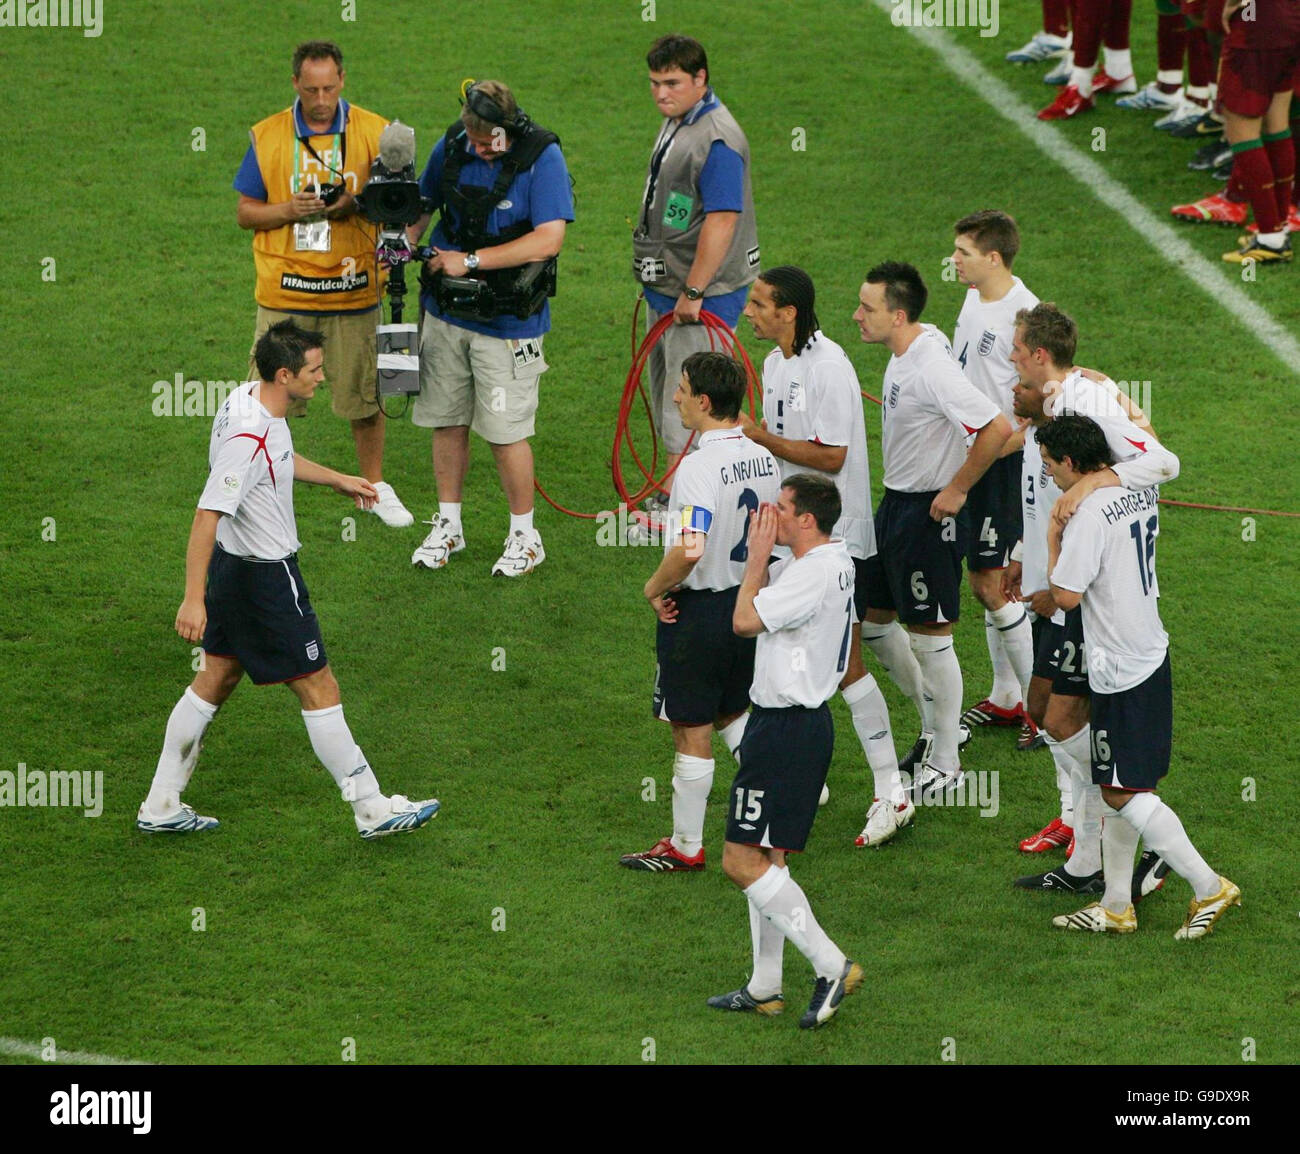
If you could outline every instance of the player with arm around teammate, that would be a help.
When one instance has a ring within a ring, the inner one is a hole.
[[[622,856],[621,866],[651,872],[695,871],[704,869],[703,825],[713,775],[712,732],[717,730],[734,756],[745,731],[754,658],[754,640],[732,632],[732,617],[739,585],[745,570],[750,512],[777,499],[779,468],[771,453],[745,436],[737,420],[745,392],[745,373],[735,359],[718,352],[697,352],[686,357],[674,399],[683,427],[697,433],[697,450],[682,460],[670,498],[664,557],[643,591],[658,620],[656,639],[657,671],[653,703],[654,716],[672,724],[674,741],[673,796],[674,831],[649,850]]]
[[[1159,530],[1157,487],[1133,493],[1100,485],[1080,501],[1068,521],[1054,513],[1048,528],[1048,565],[1053,599],[1066,610],[1081,606],[1089,648],[1093,777],[1107,808],[1102,831],[1102,852],[1105,887],[1101,900],[1072,914],[1052,919],[1057,928],[1127,934],[1138,925],[1131,898],[1134,853],[1141,838],[1193,887],[1193,901],[1175,939],[1192,940],[1208,935],[1228,906],[1241,904],[1241,889],[1208,866],[1188,837],[1176,813],[1155,792],[1170,767],[1173,707],[1168,638],[1159,615],[1154,553]],[[1063,492],[1112,464],[1105,436],[1097,423],[1086,417],[1061,416],[1038,431],[1041,454]]]
[[[757,337],[777,343],[762,363],[764,420],[761,426],[741,415],[746,434],[779,458],[783,477],[810,470],[833,481],[841,497],[842,513],[832,532],[844,542],[856,568],[855,607],[859,621],[867,610],[866,560],[875,553],[867,450],[861,392],[856,373],[841,347],[820,331],[815,310],[815,288],[807,272],[794,266],[780,266],[762,272],[752,286],[744,312]],[[873,796],[864,827],[855,842],[859,846],[879,847],[912,821],[916,808],[903,789],[885,698],[862,662],[860,630],[852,630],[848,663],[840,687],[873,776]],[[920,692],[919,667],[914,682]]]
[[[1073,319],[1049,302],[1017,314],[1012,358],[1021,377],[1015,389],[1015,415],[1030,422],[1025,441],[1023,569],[1012,577],[1040,620],[1034,675],[1023,689],[1032,717],[1043,729],[1054,760],[1062,814],[1019,844],[1023,852],[1042,852],[1068,845],[1068,859],[1061,867],[1015,880],[1020,888],[1089,894],[1101,885],[1101,797],[1091,780],[1088,665],[1082,615],[1077,608],[1067,613],[1052,599],[1047,568],[1047,515],[1054,508],[1065,514],[1099,486],[1120,486],[1136,492],[1178,477],[1179,459],[1159,442],[1144,415],[1109,378],[1074,365],[1079,333]],[[1101,427],[1115,464],[1087,475],[1066,495],[1057,490],[1038,452],[1037,430],[1059,415],[1089,415]],[[1160,886],[1169,868],[1154,852],[1144,853],[1133,900]]]
[[[802,852],[817,813],[818,799],[833,752],[834,727],[826,701],[833,695],[845,671],[850,636],[855,627],[853,562],[842,542],[830,537],[841,511],[838,490],[827,478],[799,473],[784,480],[776,507],[764,505],[753,519],[744,578],[735,602],[734,627],[738,635],[757,638],[751,716],[740,750],[740,765],[730,792],[723,870],[748,898],[754,970],[744,987],[707,1000],[713,1009],[774,1015],[783,1011],[782,967],[784,942],[789,939],[811,963],[817,975],[809,1007],[800,1020],[800,1028],[815,1028],[835,1014],[843,997],[861,985],[863,969],[844,954],[819,925],[805,894],[785,865],[788,853]],[[767,564],[774,543],[789,546],[791,557]]]
[[[179,800],[193,773],[206,727],[247,672],[255,684],[286,683],[298,698],[312,747],[353,808],[357,829],[366,840],[419,828],[439,811],[438,800],[412,802],[399,795],[385,796],[343,717],[339,688],[328,664],[318,622],[297,564],[298,542],[292,495],[293,480],[329,485],[364,508],[377,499],[376,486],[363,478],[342,475],[295,454],[285,415],[292,401],[310,399],[323,377],[323,336],[287,320],[272,325],[254,346],[260,380],[245,384],[228,398],[214,421],[209,450],[210,476],[198,504],[187,549],[185,595],[174,626],[185,640],[203,643],[203,666],[170,715],[155,777],[136,821],[141,831],[185,833],[214,828],[220,823]]]

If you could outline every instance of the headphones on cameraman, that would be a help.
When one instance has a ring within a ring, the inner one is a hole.
[[[498,103],[492,97],[482,90],[477,82],[471,78],[467,78],[460,86],[460,103],[481,119],[487,122],[504,128],[508,135],[513,138],[525,135],[532,126],[531,118],[519,108],[513,115],[507,115]]]

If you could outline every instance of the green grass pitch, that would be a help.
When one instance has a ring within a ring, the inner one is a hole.
[[[867,968],[867,982],[828,1029],[802,1037],[792,1019],[738,1020],[703,1007],[749,972],[746,906],[718,869],[728,765],[722,755],[708,825],[710,869],[681,879],[632,874],[615,863],[670,830],[671,738],[650,716],[654,620],[639,594],[655,551],[597,546],[595,525],[538,507],[549,560],[519,583],[488,578],[507,524],[491,458],[477,443],[466,494],[467,550],[439,574],[408,564],[421,527],[397,532],[353,511],[329,491],[298,488],[302,558],[352,728],[387,790],[443,799],[443,814],[421,834],[365,845],[311,749],[289,692],[241,686],[213,726],[187,799],[224,823],[212,836],[149,839],[133,829],[171,706],[191,675],[191,649],[172,632],[192,511],[205,477],[209,418],[154,415],[154,381],[242,377],[253,321],[251,238],[235,226],[232,181],[254,122],[288,104],[290,49],[310,37],[336,38],[346,51],[348,99],[416,126],[421,161],[456,109],[463,76],[505,78],[532,115],[561,134],[576,186],[578,218],[565,242],[535,446],[540,481],[571,508],[609,509],[613,420],[628,361],[630,234],[658,116],[648,97],[643,54],[654,36],[676,28],[706,43],[716,88],[749,135],[763,262],[801,264],[815,277],[823,329],[848,349],[866,389],[877,392],[886,354],[860,344],[850,318],[862,273],[881,258],[912,260],[932,288],[925,318],[951,333],[963,290],[941,276],[956,218],[978,207],[1002,207],[1017,216],[1025,242],[1015,272],[1081,322],[1080,360],[1123,380],[1148,381],[1152,423],[1183,462],[1169,498],[1295,511],[1295,371],[951,74],[932,52],[871,4],[740,2],[658,2],[653,23],[639,0],[411,5],[290,0],[278,5],[106,0],[101,37],[69,29],[0,29],[0,68],[7,80],[0,269],[4,453],[0,454],[0,769],[103,771],[106,797],[98,819],[55,808],[0,808],[0,1037],[161,1063],[338,1063],[348,1037],[364,1063],[630,1063],[665,1062],[891,1063],[1009,1063],[1239,1063],[1251,1038],[1258,1063],[1292,1063],[1300,1056],[1297,894],[1284,832],[1295,827],[1294,578],[1300,559],[1295,520],[1166,507],[1158,562],[1177,690],[1173,769],[1163,791],[1210,862],[1242,885],[1246,900],[1202,943],[1173,942],[1190,891],[1176,878],[1140,908],[1136,936],[1084,941],[1048,925],[1079,902],[1014,892],[1010,879],[1041,866],[1015,850],[1056,804],[1049,755],[1012,753],[1008,734],[977,734],[966,766],[1000,772],[1000,811],[922,810],[912,830],[876,853],[853,849],[869,797],[868,773],[841,702],[830,801],[795,869],[830,934]],[[1105,100],[1092,122],[1057,127],[1156,215],[1212,189],[1183,165],[1191,150]],[[1036,27],[1037,4],[1004,5],[1000,36],[951,35],[1035,109],[1051,99],[1039,69],[1001,63]],[[386,474],[419,517],[435,507],[428,433],[400,420],[389,428]],[[292,430],[301,453],[349,472],[356,465],[347,429],[322,398]],[[1296,269],[1268,269],[1242,288],[1287,330],[1300,329]],[[990,677],[980,617],[968,595],[957,639],[971,701]],[[1141,80],[1155,67],[1151,7],[1138,4],[1133,29]],[[796,1011],[811,991],[811,970],[787,949],[785,994]],[[1235,234],[1209,227],[1179,233],[1216,264]],[[901,750],[914,737],[914,713],[882,675]],[[879,413],[867,406],[873,485],[879,494]]]

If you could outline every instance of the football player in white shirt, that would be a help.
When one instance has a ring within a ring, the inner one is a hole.
[[[1019,887],[1086,893],[1101,886],[1101,799],[1089,772],[1089,690],[1085,635],[1080,612],[1064,613],[1051,597],[1047,567],[1047,515],[1051,507],[1071,508],[1101,483],[1138,490],[1175,479],[1180,468],[1177,457],[1160,444],[1145,417],[1107,377],[1074,367],[1079,332],[1073,320],[1053,304],[1042,303],[1017,315],[1013,355],[1020,379],[1015,388],[1015,414],[1031,423],[1025,445],[1023,571],[1010,567],[1008,593],[1027,599],[1041,621],[1034,675],[1023,689],[1031,715],[1043,728],[1055,765],[1062,814],[1019,844],[1023,852],[1042,852],[1069,844],[1067,863],[1042,874],[1016,879]],[[1116,465],[1089,475],[1077,493],[1059,494],[1038,454],[1037,431],[1055,417],[1068,413],[1090,415],[1100,424]],[[1169,868],[1154,852],[1144,853],[1134,891],[1134,900],[1160,887]]]
[[[820,331],[815,312],[815,288],[806,271],[793,266],[781,266],[761,272],[751,288],[744,312],[758,338],[777,342],[763,362],[763,425],[741,415],[745,434],[780,458],[783,477],[811,470],[834,481],[841,498],[842,514],[834,529],[855,562],[855,605],[859,621],[866,610],[866,559],[875,553],[862,396],[856,373],[843,350]],[[855,628],[841,690],[873,776],[873,799],[856,845],[878,847],[911,822],[916,808],[904,792],[885,699],[861,660],[861,632]]]
[[[1005,416],[964,377],[945,336],[933,326],[919,323],[928,293],[916,268],[900,262],[886,262],[873,268],[860,288],[858,308],[853,315],[864,342],[885,344],[892,355],[885,372],[882,412],[883,497],[875,515],[877,554],[868,562],[868,620],[876,636],[863,635],[888,669],[895,664],[883,647],[900,648],[905,635],[922,671],[925,693],[932,703],[933,744],[913,782],[913,797],[961,785],[958,749],[963,677],[953,648],[953,624],[960,614],[961,562],[970,529],[964,507],[969,491],[997,457],[1013,429]],[[906,626],[906,636],[896,623],[900,618]]]
[[[745,732],[754,661],[754,641],[734,634],[732,616],[747,557],[748,516],[762,504],[775,501],[780,483],[778,464],[771,453],[745,436],[737,420],[746,390],[745,373],[736,359],[719,352],[698,352],[686,356],[674,399],[684,429],[695,432],[697,449],[679,463],[668,507],[668,531],[663,559],[643,591],[658,620],[653,715],[671,723],[676,754],[673,765],[673,833],[646,851],[622,856],[621,866],[651,872],[704,870],[703,826],[714,770],[712,734],[716,729],[734,756]]]
[[[201,815],[179,799],[195,768],[204,734],[213,717],[247,672],[255,684],[286,683],[298,698],[313,749],[352,806],[358,832],[367,840],[420,828],[439,811],[438,800],[412,802],[399,795],[385,796],[344,719],[338,684],[329,668],[318,623],[296,561],[298,543],[292,498],[293,480],[327,485],[365,509],[378,499],[377,487],[362,477],[344,475],[296,455],[284,416],[292,401],[310,399],[323,377],[323,336],[287,320],[270,327],[253,349],[261,381],[248,383],[230,395],[214,421],[209,453],[210,475],[196,511],[187,548],[185,594],[175,621],[176,631],[189,642],[201,642],[204,652],[200,670],[169,716],[163,747],[149,793],[138,813],[137,827],[146,832],[185,833],[217,827],[217,819]]]
[[[1065,610],[1081,605],[1088,644],[1091,691],[1091,770],[1108,810],[1101,835],[1105,889],[1100,901],[1052,922],[1062,929],[1123,933],[1135,931],[1138,922],[1132,902],[1133,860],[1139,838],[1162,856],[1195,891],[1186,919],[1174,936],[1178,940],[1193,940],[1209,934],[1228,906],[1241,904],[1241,889],[1207,864],[1189,839],[1176,813],[1154,792],[1169,769],[1173,712],[1168,639],[1159,616],[1154,554],[1159,530],[1157,487],[1135,492],[1106,487],[1104,480],[1077,503],[1067,522],[1063,510],[1054,510],[1048,529],[1048,563],[1052,597]],[[1086,416],[1058,416],[1038,431],[1039,448],[1063,493],[1112,466],[1113,460],[1102,428]]]
[[[1020,683],[1028,681],[1034,657],[1031,622],[1024,607],[1002,593],[1002,579],[1013,544],[1021,538],[1021,479],[1023,432],[1016,430],[1003,447],[1002,453],[970,491],[966,508],[971,520],[972,537],[966,560],[969,586],[985,611],[986,641],[995,678],[988,696],[962,713],[962,722],[972,728],[984,725],[1020,727],[1019,749],[1030,749],[1042,744],[1033,722],[1026,716]],[[1012,387],[1019,377],[1011,361],[1016,312],[1037,305],[1038,299],[1011,270],[1021,242],[1015,221],[1005,213],[988,209],[968,215],[955,223],[954,265],[961,281],[969,286],[956,324],[952,345],[965,376],[1013,422]]]
[[[856,618],[854,604],[855,569],[842,541],[830,538],[842,509],[836,485],[822,476],[799,473],[784,480],[776,507],[764,505],[752,520],[745,573],[734,608],[735,633],[757,638],[751,716],[739,754],[739,767],[731,791],[722,869],[748,898],[754,963],[751,977],[742,988],[707,999],[713,1009],[774,1015],[783,1011],[782,968],[784,941],[788,938],[811,963],[817,975],[809,1008],[800,1018],[800,1028],[814,1028],[833,1016],[843,998],[861,985],[863,969],[844,954],[819,925],[806,895],[786,867],[786,853],[803,851],[817,813],[819,796],[833,752],[834,728],[827,702],[842,680]],[[767,565],[773,545],[789,546],[791,557]]]

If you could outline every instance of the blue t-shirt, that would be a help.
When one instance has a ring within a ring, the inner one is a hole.
[[[713,142],[699,176],[699,192],[704,214],[721,211],[743,212],[743,190],[744,162],[742,156],[718,139]],[[734,329],[745,303],[748,290],[743,287],[726,294],[706,297],[705,307]],[[677,299],[654,291],[648,287],[643,289],[644,296],[650,307],[660,314],[671,312]]]
[[[574,208],[567,168],[558,145],[551,143],[528,170],[517,173],[502,199],[489,214],[486,227],[490,235],[496,235],[522,221],[530,221],[534,227],[553,220],[574,221]],[[539,312],[523,321],[509,314],[487,323],[444,316],[448,323],[490,336],[509,339],[522,339],[540,336],[550,329],[549,300]],[[419,182],[421,194],[432,199],[440,214],[429,241],[432,246],[449,251],[459,251],[449,238],[441,217],[452,210],[441,204],[440,184],[443,166],[445,137],[434,146]],[[493,187],[498,173],[497,164],[480,160],[466,139],[463,143],[470,155],[459,172],[458,187]],[[441,316],[430,293],[426,291],[421,294],[422,307],[432,315]]]
[[[269,198],[254,148],[251,141],[233,183],[235,190],[248,197],[265,202]],[[300,99],[295,99],[293,110],[296,133],[301,140],[315,136],[337,135],[345,133],[349,107],[347,101],[340,99],[334,120],[328,129],[318,132],[308,126],[302,116]]]

